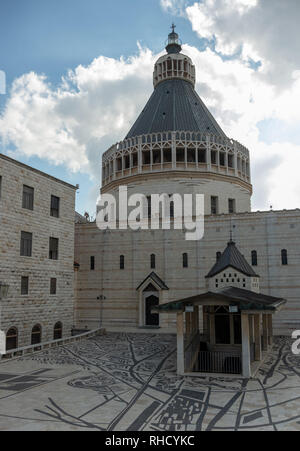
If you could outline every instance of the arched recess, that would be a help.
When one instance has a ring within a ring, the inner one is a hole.
[[[54,327],[54,330],[53,339],[56,340],[62,339],[63,331],[63,326],[61,322],[57,322]]]
[[[18,329],[15,327],[11,327],[8,331],[6,335],[6,348],[7,352],[9,350],[17,349],[18,345]]]
[[[38,324],[37,324],[33,327],[31,335],[31,345],[33,345],[40,344],[42,339],[42,329],[40,325]]]

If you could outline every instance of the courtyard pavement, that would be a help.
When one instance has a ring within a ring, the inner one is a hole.
[[[128,431],[174,431],[263,430],[267,431],[284,430],[300,430],[300,356],[292,356],[291,343],[289,339],[276,339],[274,349],[255,379],[247,380],[232,378],[204,377],[177,377],[176,372],[176,347],[175,336],[158,334],[109,333],[109,334],[47,351],[28,357],[0,364],[0,430],[53,430]]]

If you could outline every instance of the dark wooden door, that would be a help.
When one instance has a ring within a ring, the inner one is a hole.
[[[146,325],[149,326],[158,326],[159,324],[159,314],[155,313],[151,313],[152,306],[153,307],[159,305],[159,299],[156,295],[152,295],[146,298]]]

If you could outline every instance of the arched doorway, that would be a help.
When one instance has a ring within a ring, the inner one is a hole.
[[[35,325],[32,330],[31,339],[31,344],[33,345],[40,344],[41,342],[41,326],[39,325]]]
[[[166,302],[167,298],[166,294],[169,289],[162,279],[154,272],[151,272],[137,288],[137,290],[139,293],[139,304],[138,319],[139,327],[158,327],[162,324],[158,313],[153,313],[152,315],[151,309],[154,307]]]
[[[159,326],[159,314],[157,313],[152,313],[152,308],[159,305],[159,298],[157,295],[151,294],[149,296],[145,296],[145,325],[148,326]]]
[[[17,349],[18,345],[18,331],[15,327],[9,329],[6,335],[6,350],[12,350]]]
[[[54,334],[53,339],[56,340],[62,339],[62,337],[63,327],[61,322],[59,322],[55,324],[54,329]]]

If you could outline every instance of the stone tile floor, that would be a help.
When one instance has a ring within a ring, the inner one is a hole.
[[[292,356],[290,339],[276,339],[274,349],[255,379],[249,380],[212,377],[177,377],[176,372],[176,344],[174,335],[119,333],[110,334],[37,354],[33,356],[0,364],[0,430],[57,430],[134,431],[138,430],[155,431],[234,430],[300,430],[300,356]]]

